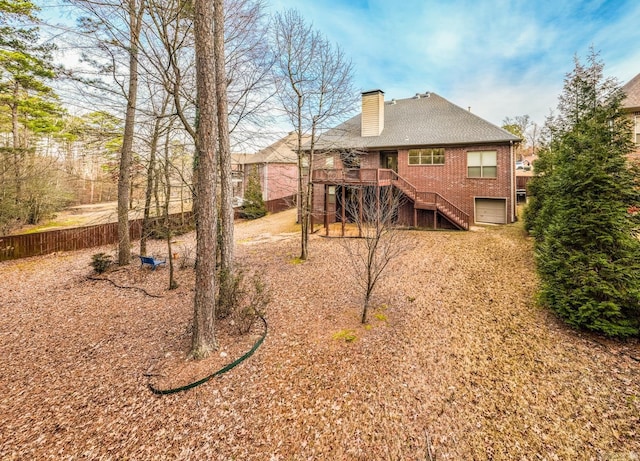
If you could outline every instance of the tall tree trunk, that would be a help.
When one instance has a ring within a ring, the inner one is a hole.
[[[308,257],[308,231],[306,213],[307,193],[304,180],[304,165],[305,155],[302,149],[302,106],[303,102],[302,95],[296,88],[297,98],[297,106],[296,110],[297,124],[297,145],[298,167],[298,213],[301,226],[301,252],[300,259],[305,261]]]
[[[151,223],[150,218],[150,210],[153,193],[154,175],[156,160],[156,155],[160,133],[160,117],[158,116],[155,120],[153,132],[150,147],[150,151],[149,162],[147,170],[147,177],[145,195],[145,202],[144,206],[142,228],[140,240],[140,255],[146,255],[146,245]]]
[[[22,199],[22,180],[21,176],[22,158],[20,150],[19,128],[18,111],[19,83],[15,82],[13,93],[14,101],[11,105],[12,137],[14,168],[15,194],[15,203],[18,204]]]
[[[128,265],[130,261],[130,248],[129,221],[128,217],[130,192],[130,179],[137,97],[138,83],[138,66],[139,40],[145,0],[140,0],[139,4],[134,0],[129,0],[130,41],[129,60],[129,79],[123,141],[120,158],[118,185],[118,262],[120,266]]]
[[[196,274],[194,304],[194,318],[191,355],[201,359],[217,348],[215,331],[216,285],[216,275],[215,258],[217,246],[216,237],[217,224],[216,215],[216,190],[217,136],[214,32],[213,28],[214,14],[213,3],[209,0],[194,0],[195,15],[194,20],[197,93],[197,102],[196,155],[194,168],[196,199],[196,239]]]
[[[160,173],[159,171],[155,171],[154,176],[153,194],[154,202],[155,206],[156,216],[159,216],[161,211],[160,206],[159,190],[160,184]]]
[[[164,213],[164,218],[166,233],[167,248],[169,261],[169,290],[177,289],[178,285],[174,277],[174,261],[172,249],[172,225],[170,217],[171,182],[170,167],[170,137],[172,126],[171,122],[166,132],[164,147],[164,175],[166,186]]]
[[[314,144],[316,133],[316,126],[314,121],[311,128],[311,139],[310,148],[307,157],[308,166],[306,179],[304,183],[305,199],[303,206],[304,214],[303,212],[302,233],[302,244],[303,254],[300,259],[306,260],[308,257],[309,235],[312,230],[311,227],[311,217],[313,201],[313,191],[312,176],[314,156]]]
[[[231,304],[234,273],[234,226],[233,193],[228,116],[227,89],[227,82],[225,66],[224,29],[224,11],[223,0],[214,0],[215,17],[214,22],[214,43],[216,78],[217,111],[218,123],[220,187],[220,228],[219,232],[220,256],[220,278],[218,316],[224,317],[230,314],[233,308]]]

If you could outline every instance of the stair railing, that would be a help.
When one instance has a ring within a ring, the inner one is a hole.
[[[470,219],[469,215],[460,209],[452,203],[440,195],[436,193],[436,199],[435,201],[437,209],[442,212],[449,217],[453,217],[457,224],[464,228],[465,230],[469,230],[469,225]]]

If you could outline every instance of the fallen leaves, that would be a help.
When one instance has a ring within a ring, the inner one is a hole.
[[[287,233],[294,216],[284,214],[237,226],[238,254],[244,264],[262,273],[274,299],[266,311],[270,334],[253,356],[229,372],[185,393],[156,397],[146,388],[148,382],[173,386],[213,372],[250,348],[259,332],[237,337],[228,324],[219,324],[220,351],[205,361],[187,361],[193,298],[193,270],[177,269],[178,290],[168,290],[168,269],[140,269],[138,264],[106,274],[116,285],[137,287],[163,298],[148,297],[145,292],[87,280],[91,255],[100,249],[0,263],[0,459],[80,458],[298,460],[425,459],[429,449],[437,459],[633,459],[640,454],[640,364],[630,357],[640,355],[638,340],[621,343],[574,332],[532,302],[536,286],[530,243],[515,226],[483,228],[482,232],[406,232],[414,249],[392,264],[375,297],[369,329],[359,324],[361,296],[346,274],[349,266],[336,239],[312,237],[310,261],[292,265],[298,250],[297,235],[278,232],[278,219],[287,218]],[[333,339],[341,331],[354,333],[356,341]],[[182,245],[188,249],[193,237],[184,235]],[[162,242],[154,242],[153,252],[162,252]]]

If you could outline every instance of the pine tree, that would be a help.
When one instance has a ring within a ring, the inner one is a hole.
[[[541,285],[540,300],[564,318],[570,325],[621,337],[638,335],[640,323],[640,242],[633,234],[634,225],[626,211],[635,198],[633,177],[626,158],[631,149],[629,124],[621,111],[622,93],[614,82],[603,78],[603,66],[596,54],[592,52],[585,67],[576,60],[576,68],[567,77],[559,105],[560,114],[550,126],[552,137],[548,153],[543,156],[544,175],[534,190],[537,209],[526,216],[536,239],[536,253]]]
[[[268,213],[262,196],[262,192],[260,182],[258,175],[257,169],[252,169],[247,178],[247,184],[244,196],[244,204],[242,210],[242,216],[247,219],[256,219],[264,216]]]
[[[56,48],[50,44],[41,44],[36,20],[37,6],[31,1],[8,0],[0,3],[0,120],[6,132],[11,133],[11,144],[2,148],[0,154],[0,225],[10,227],[11,223],[20,221],[34,223],[49,212],[56,209],[65,202],[64,193],[55,198],[51,190],[60,190],[52,162],[38,156],[35,149],[37,135],[60,132],[62,126],[60,122],[64,112],[59,104],[57,95],[49,85],[56,76],[56,69],[52,63],[52,51]]]

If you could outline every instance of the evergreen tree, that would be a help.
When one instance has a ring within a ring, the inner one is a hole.
[[[55,170],[58,166],[55,162],[37,155],[34,139],[39,135],[58,132],[62,129],[61,118],[64,113],[53,90],[49,85],[56,75],[52,60],[53,45],[40,44],[38,27],[33,26],[38,9],[33,2],[26,0],[8,0],[0,2],[0,123],[4,131],[11,134],[10,140],[3,142],[0,151],[0,226],[9,227],[16,222],[35,223],[45,215],[61,206],[66,200],[66,192],[62,191]]]
[[[535,175],[528,183],[528,195],[527,205],[524,211],[524,226],[526,230],[540,240],[544,237],[544,228],[548,220],[545,215],[551,212],[551,202],[545,207],[545,199],[551,195],[554,177],[552,173],[554,165],[553,151],[547,147],[539,151],[538,158],[535,162]]]
[[[244,202],[242,210],[242,216],[247,219],[256,219],[264,216],[268,213],[262,196],[262,192],[259,178],[257,168],[253,168],[249,174],[247,179],[247,183],[244,196]]]
[[[630,126],[620,109],[623,95],[613,80],[603,78],[603,65],[593,51],[588,58],[588,66],[583,66],[577,59],[574,71],[567,76],[559,105],[559,115],[550,123],[551,141],[547,152],[541,153],[540,175],[533,184],[534,208],[527,213],[527,226],[536,237],[536,254],[541,284],[540,300],[565,318],[570,325],[621,337],[638,335],[640,323],[640,242],[633,234],[634,225],[627,212],[634,199],[634,179],[627,161],[627,154],[631,151]]]
[[[59,104],[58,99],[49,84],[56,76],[56,70],[52,63],[53,45],[39,44],[39,31],[37,27],[29,27],[28,22],[35,20],[34,15],[37,10],[36,6],[28,1],[8,1],[0,3],[0,109],[11,123],[12,147],[17,150],[29,148],[29,139],[24,133],[23,127],[31,133],[52,133],[60,130],[59,119],[63,112]]]

